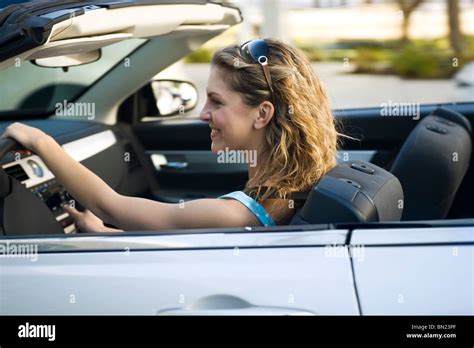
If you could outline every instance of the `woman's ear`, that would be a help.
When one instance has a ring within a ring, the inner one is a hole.
[[[255,129],[261,129],[263,128],[270,122],[274,115],[274,107],[272,103],[268,101],[264,101],[259,105],[258,110],[258,116],[255,121],[254,124]]]

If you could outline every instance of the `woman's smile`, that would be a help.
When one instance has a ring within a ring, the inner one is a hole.
[[[211,127],[211,133],[210,135],[212,140],[219,138],[221,134],[220,131],[220,130]]]

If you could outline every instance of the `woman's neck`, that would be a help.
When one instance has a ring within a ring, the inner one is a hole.
[[[248,163],[248,174],[249,180],[253,179],[257,174],[258,172],[264,165],[267,155],[267,151],[258,149],[256,150],[252,150],[250,151],[255,151],[256,154],[254,163]],[[264,147],[259,147],[262,148]]]

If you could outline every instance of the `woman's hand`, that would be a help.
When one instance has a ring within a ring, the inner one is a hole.
[[[122,231],[104,226],[103,221],[96,216],[90,211],[86,209],[84,212],[81,212],[67,204],[62,207],[70,216],[74,218],[76,227],[79,231],[84,232],[120,232]]]
[[[1,138],[5,138],[9,137],[12,138],[24,146],[25,148],[34,152],[37,152],[40,143],[45,139],[50,138],[47,134],[42,131],[38,129],[21,123],[15,122],[7,127]]]

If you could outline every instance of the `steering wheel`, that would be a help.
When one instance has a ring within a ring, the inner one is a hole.
[[[0,165],[0,235],[4,235],[8,236],[15,235],[59,234],[64,234],[62,226],[56,219],[53,214],[40,198],[31,192],[23,185],[15,179],[9,176]],[[9,152],[26,149],[20,143],[10,138],[0,139],[0,160],[4,158]]]

